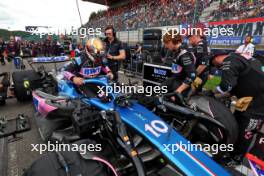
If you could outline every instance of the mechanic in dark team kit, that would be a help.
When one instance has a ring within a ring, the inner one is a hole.
[[[125,59],[126,57],[125,50],[123,46],[121,41],[119,41],[116,37],[115,28],[114,30],[113,26],[108,26],[107,28],[106,26],[105,33],[106,38],[104,41],[106,45],[106,50],[105,48],[106,54],[106,56],[108,60],[108,65],[112,72],[114,76],[114,80],[118,80],[118,73],[120,65],[119,61],[121,61]]]
[[[174,35],[178,32],[170,30],[164,35],[163,40],[165,48],[170,49],[168,50],[173,51],[176,53],[172,59],[172,71],[173,75],[172,78],[167,79],[163,84],[162,82],[162,86],[167,86],[168,90],[168,92],[172,92],[174,91],[180,93],[185,93],[187,89],[188,89],[195,79],[196,77],[196,73],[195,69],[194,58],[192,54],[182,47],[182,43],[183,41],[182,36],[178,34]]]
[[[196,91],[202,91],[202,88],[206,82],[208,78],[209,74],[209,49],[207,43],[202,37],[201,35],[190,35],[189,37],[188,35],[189,42],[192,47],[192,52],[194,53],[196,61],[196,64],[195,64],[197,76],[198,77],[202,80],[202,83],[197,87]]]
[[[85,78],[93,78],[101,74],[105,74],[111,79],[113,79],[113,75],[110,69],[103,62],[103,58],[99,56],[103,49],[104,48],[103,43],[100,39],[96,38],[92,38],[87,41],[86,46],[86,47],[80,57],[78,57],[73,60],[64,66],[64,77],[69,80],[73,82],[74,84],[78,86],[82,85]]]
[[[239,127],[239,135],[238,146],[235,147],[235,154],[241,158],[246,153],[255,133],[259,130],[263,124],[264,120],[264,58],[254,58],[244,54],[232,53],[228,55],[220,52],[216,54],[212,62],[214,66],[222,67],[222,77],[220,85],[216,88],[215,97],[227,97],[231,95],[235,95],[239,99],[236,104],[236,109],[235,116],[237,119]],[[262,147],[262,151],[264,153],[264,147]],[[264,156],[262,152],[262,157]]]

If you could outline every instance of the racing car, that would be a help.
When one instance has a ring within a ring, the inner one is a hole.
[[[24,90],[26,90],[28,96],[17,98],[22,101],[27,99],[32,92],[35,111],[36,109],[35,117],[42,139],[46,140],[65,142],[73,142],[85,138],[90,138],[102,143],[109,144],[112,148],[111,154],[115,154],[116,166],[117,170],[123,175],[127,175],[131,170],[141,175],[148,175],[152,173],[158,172],[168,167],[172,175],[229,175],[226,171],[201,150],[191,150],[183,147],[191,145],[190,141],[186,140],[176,129],[173,125],[169,125],[166,121],[131,98],[130,96],[121,94],[110,94],[105,97],[98,97],[96,93],[91,94],[90,88],[100,86],[106,87],[111,86],[111,82],[104,76],[90,79],[85,79],[83,86],[77,87],[70,82],[64,79],[62,74],[56,71],[50,72],[45,71],[44,67],[41,67],[37,70],[31,71],[31,76],[36,75],[35,79],[29,79],[29,76],[24,76],[23,81]],[[124,146],[124,144],[131,145],[127,148],[121,147],[125,150],[120,150],[120,146]],[[164,104],[166,96],[161,96],[160,98]],[[220,126],[222,125],[214,120],[210,120]],[[129,159],[123,156],[131,156],[136,156]],[[122,130],[121,126],[125,126],[127,130]],[[116,116],[120,116],[120,120],[116,120]],[[118,130],[113,130],[116,125]],[[120,136],[120,138],[116,140],[116,136]],[[123,140],[123,144],[119,139]],[[26,75],[28,73],[22,72]]]

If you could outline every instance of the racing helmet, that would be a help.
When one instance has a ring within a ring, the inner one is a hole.
[[[87,40],[85,50],[88,57],[90,59],[93,61],[95,60],[94,57],[98,57],[100,54],[104,53],[104,45],[102,41],[98,38],[92,38]]]

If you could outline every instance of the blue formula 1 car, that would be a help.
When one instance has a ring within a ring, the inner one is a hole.
[[[128,95],[118,94],[110,94],[102,98],[97,96],[97,92],[98,86],[108,87],[112,85],[105,76],[91,79],[86,79],[83,86],[77,87],[63,78],[62,74],[53,72],[48,73],[40,69],[37,74],[41,74],[37,82],[41,82],[42,86],[32,88],[34,83],[24,78],[24,84],[26,89],[31,89],[33,97],[34,106],[36,110],[35,117],[41,136],[45,140],[68,142],[73,142],[85,138],[90,138],[96,141],[110,146],[109,158],[114,159],[113,164],[120,175],[131,175],[128,173],[135,173],[140,176],[146,175],[150,175],[154,173],[160,173],[157,175],[199,175],[203,176],[210,175],[228,175],[230,174],[203,152],[198,149],[193,149],[192,144],[176,131],[174,127],[170,125],[154,113],[130,98]],[[166,95],[159,98],[165,100]]]

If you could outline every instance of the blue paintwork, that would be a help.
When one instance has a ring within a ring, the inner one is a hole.
[[[60,62],[64,62],[69,60],[69,57],[67,56],[56,56],[54,57],[37,57],[32,59],[33,62],[36,63],[47,63]]]
[[[130,107],[116,107],[116,109],[120,114],[122,120],[128,125],[151,142],[157,149],[162,152],[165,157],[173,163],[188,176],[200,176],[219,175],[223,176],[230,175],[220,166],[207,156],[207,155],[200,151],[184,151],[179,150],[174,153],[170,152],[166,150],[164,145],[173,144],[191,144],[177,132],[168,125],[160,118],[144,107],[135,102],[134,101]],[[93,105],[99,109],[104,110],[114,109],[114,105],[113,100],[108,103],[102,103],[99,99],[95,98],[88,99],[77,93],[73,86],[70,82],[63,80],[59,80],[59,89],[60,95],[64,95],[68,96],[72,98],[82,98],[83,102]],[[157,137],[150,132],[145,130],[146,124],[150,124],[151,122],[156,120],[161,121],[167,126],[169,130],[165,133],[160,133],[160,137]],[[97,84],[103,86],[107,86],[108,82],[106,78],[102,77],[97,78],[85,80],[85,83],[90,83]]]

